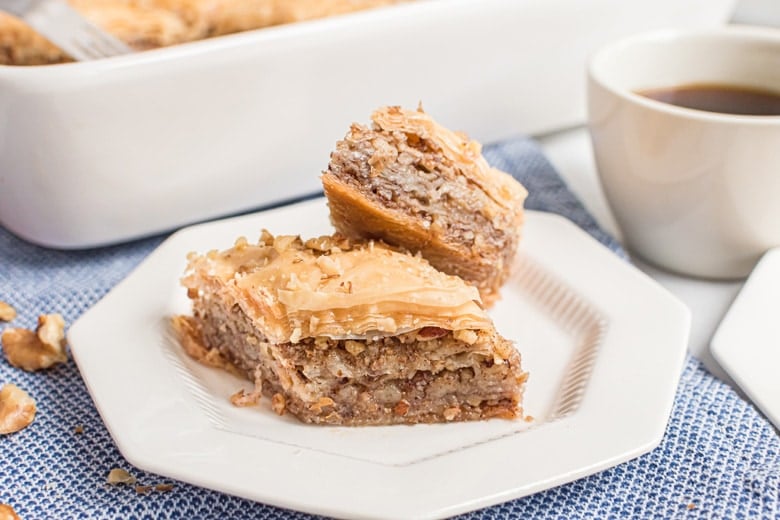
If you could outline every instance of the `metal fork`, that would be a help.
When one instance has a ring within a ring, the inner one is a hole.
[[[68,5],[65,0],[0,0],[0,9],[14,15],[23,20],[29,25],[76,60],[81,61],[93,60],[133,52],[128,46],[118,39],[107,33],[84,18],[75,10]]]

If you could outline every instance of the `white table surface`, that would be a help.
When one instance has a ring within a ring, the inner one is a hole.
[[[726,282],[690,278],[670,273],[643,263],[640,259],[632,255],[632,260],[638,267],[685,303],[692,312],[692,323],[689,350],[715,375],[740,390],[712,356],[709,347],[710,339],[742,286],[743,282],[730,281]],[[541,137],[540,141],[547,156],[574,192],[603,228],[620,240],[620,232],[603,194],[594,162],[588,134],[586,128],[576,128]]]

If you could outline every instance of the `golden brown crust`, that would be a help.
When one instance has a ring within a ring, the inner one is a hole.
[[[41,65],[69,61],[67,55],[24,23],[13,16],[0,12],[0,65]]]
[[[279,23],[276,12],[276,0],[246,0],[242,1],[230,0],[215,0],[208,17],[208,36],[215,36],[229,34],[271,26]]]
[[[205,287],[214,288],[227,299],[235,301],[269,339],[276,343],[289,341],[296,343],[303,338],[317,336],[353,338],[369,335],[393,335],[412,329],[430,326],[454,330],[487,328],[493,324],[480,305],[478,291],[458,278],[438,271],[422,258],[392,249],[382,243],[368,242],[351,243],[340,236],[324,236],[304,241],[298,236],[285,235],[275,236],[266,231],[254,245],[241,237],[233,248],[204,255],[192,255],[183,283],[195,301]]]
[[[71,4],[89,20],[120,39],[136,50],[145,50],[187,42],[201,38],[204,33],[204,23],[197,12],[177,11],[172,6],[160,7],[151,5],[98,2],[94,0],[70,0]]]
[[[89,20],[122,40],[135,50],[144,50],[193,41],[215,36],[350,12],[409,0],[67,0],[71,5]],[[9,15],[0,13],[0,65],[38,65],[60,63],[71,61],[67,55],[23,22]]]

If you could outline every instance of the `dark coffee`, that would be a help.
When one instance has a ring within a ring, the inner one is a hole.
[[[706,111],[742,115],[775,116],[780,115],[780,92],[734,85],[714,84],[692,84],[672,87],[639,90],[635,93],[655,100],[682,107]]]

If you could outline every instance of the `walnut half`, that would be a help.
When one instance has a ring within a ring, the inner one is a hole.
[[[5,302],[0,301],[0,321],[4,321],[8,322],[13,320],[16,316],[16,310],[12,306]]]
[[[8,434],[17,432],[27,427],[33,422],[36,412],[36,403],[25,391],[13,384],[9,383],[4,385],[0,391],[0,434]]]
[[[0,503],[0,520],[21,520],[11,505]]]
[[[38,326],[35,332],[27,329],[17,328],[7,328],[2,335],[2,347],[7,360],[13,366],[29,371],[34,371],[48,368],[56,364],[67,362],[66,344],[64,332],[65,322],[60,314],[49,314],[39,316]]]

